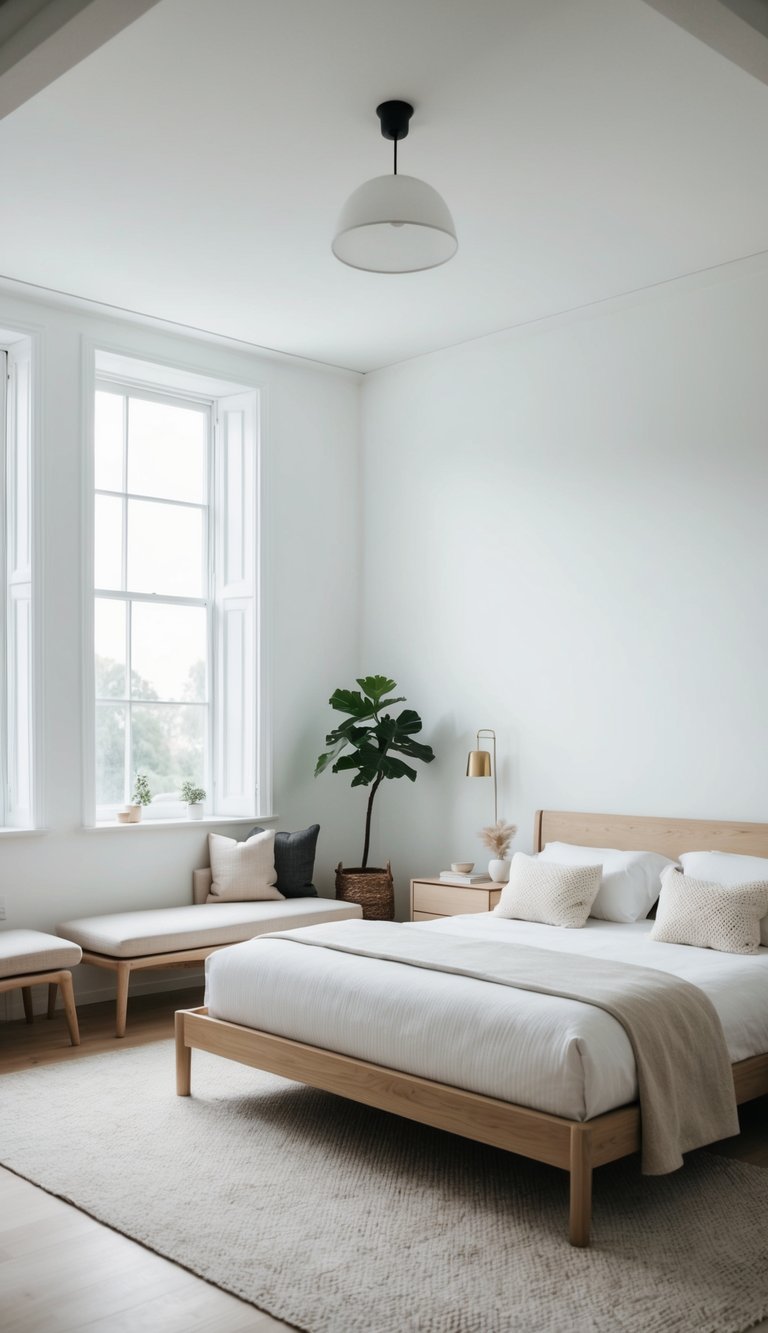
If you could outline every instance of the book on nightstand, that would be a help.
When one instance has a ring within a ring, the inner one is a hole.
[[[455,872],[448,870],[441,870],[439,876],[440,880],[448,883],[468,886],[472,886],[491,882],[490,878],[487,873],[478,873],[464,874]]]

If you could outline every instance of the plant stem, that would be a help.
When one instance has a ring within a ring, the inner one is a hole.
[[[369,851],[372,809],[374,798],[380,784],[383,779],[383,774],[379,774],[373,783],[367,805],[364,847],[361,868],[366,869]]]

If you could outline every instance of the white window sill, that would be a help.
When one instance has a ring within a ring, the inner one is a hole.
[[[186,828],[190,830],[227,825],[242,825],[274,820],[278,816],[254,814],[249,816],[229,817],[224,816],[216,817],[211,816],[196,820],[184,818],[140,820],[136,823],[122,823],[115,821],[101,821],[89,826],[82,826],[85,833],[120,830],[134,831],[138,829],[172,829]]]
[[[0,838],[9,837],[35,837],[44,836],[48,830],[38,827],[16,827],[11,826],[0,828]]]

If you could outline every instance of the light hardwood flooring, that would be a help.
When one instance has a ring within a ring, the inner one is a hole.
[[[0,1327],[4,1333],[70,1333],[76,1329],[94,1333],[270,1333],[290,1327],[214,1287],[0,1167]],[[174,1009],[202,1004],[201,992],[188,990],[132,999],[126,1037],[118,1043],[114,1037],[114,1004],[85,1005],[80,1011],[81,1047],[70,1047],[64,1017],[59,1010],[51,1022],[38,1016],[30,1027],[23,1020],[0,1024],[0,1073],[66,1060],[172,1037]],[[743,1135],[716,1147],[717,1151],[768,1169],[768,1097],[742,1108]],[[754,1333],[768,1333],[768,1321],[762,1322]]]

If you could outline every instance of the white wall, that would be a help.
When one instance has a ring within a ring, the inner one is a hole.
[[[362,669],[391,672],[424,721],[438,757],[412,788],[403,780],[381,790],[375,856],[392,856],[403,912],[409,875],[436,871],[453,859],[487,859],[475,832],[491,819],[491,783],[464,779],[466,755],[478,726],[497,728],[500,752],[500,813],[520,825],[516,848],[529,849],[535,807],[768,820],[768,373],[768,273],[710,285],[667,289],[621,309],[478,342],[369,375],[363,391],[365,551]]]
[[[196,826],[83,831],[81,789],[81,460],[83,455],[81,345],[83,337],[142,356],[264,388],[266,401],[264,449],[269,520],[266,552],[271,608],[268,630],[274,743],[274,807],[280,828],[299,828],[316,821],[321,824],[316,881],[321,892],[333,893],[332,868],[340,856],[349,860],[356,842],[356,821],[331,784],[312,777],[330,713],[325,702],[334,688],[355,676],[358,650],[359,377],[178,335],[56,304],[46,305],[0,289],[0,327],[39,332],[42,420],[44,705],[43,709],[45,833],[37,835],[0,835],[0,895],[6,899],[7,927],[52,928],[58,920],[78,915],[189,902],[192,868],[206,863],[206,830]],[[81,968],[77,985],[82,999],[114,993],[113,978]],[[158,979],[149,975],[131,989],[154,988]],[[241,837],[244,830],[227,826],[218,831]],[[177,986],[184,973],[170,974]]]

